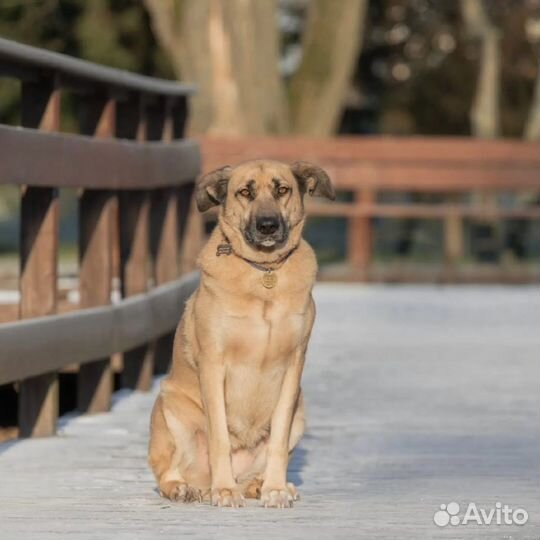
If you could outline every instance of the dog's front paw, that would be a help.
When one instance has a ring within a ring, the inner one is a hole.
[[[298,494],[295,487],[291,482],[285,486],[281,487],[263,486],[261,492],[261,504],[266,508],[288,508],[293,506],[293,501],[298,500]]]
[[[242,494],[238,488],[234,487],[235,488],[212,488],[211,497],[213,506],[226,507],[230,507],[237,508],[245,506],[245,500]]]
[[[160,491],[161,496],[168,498],[173,501],[186,503],[197,502],[202,502],[202,495],[200,490],[189,485],[184,482],[178,482],[177,481],[166,483]]]

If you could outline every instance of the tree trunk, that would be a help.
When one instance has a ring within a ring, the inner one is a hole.
[[[303,57],[298,71],[292,78],[290,85],[290,108],[292,132],[315,136],[328,136],[335,132],[341,115],[344,99],[354,71],[363,36],[368,0],[311,0],[306,27],[303,38]]]
[[[537,75],[534,94],[531,104],[524,134],[526,140],[540,140],[540,66],[537,67]]]
[[[501,35],[499,31],[490,20],[482,0],[461,0],[461,13],[469,38],[480,43],[480,51],[479,72],[474,99],[470,110],[471,130],[474,136],[480,138],[493,139],[500,136],[500,91],[501,69],[500,46]],[[503,246],[501,225],[492,219],[474,221],[471,225],[471,249],[482,262],[493,262],[498,260]],[[497,198],[495,193],[489,192],[472,193],[472,201],[487,208],[493,208],[497,206]]]
[[[161,46],[168,54],[179,79],[197,83],[199,93],[193,98],[190,119],[190,132],[194,134],[207,133],[217,135],[251,135],[286,132],[287,126],[287,117],[284,91],[278,70],[279,52],[279,39],[276,18],[276,0],[143,0],[151,17],[154,32]]]
[[[500,135],[500,120],[499,105],[501,60],[500,59],[500,32],[491,22],[486,12],[482,0],[461,0],[461,11],[469,36],[474,40],[479,40],[481,49],[479,68],[479,72],[474,100],[470,111],[471,129],[474,136],[481,138],[495,138]]]

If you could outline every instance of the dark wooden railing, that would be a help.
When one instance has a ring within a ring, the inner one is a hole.
[[[202,224],[191,202],[194,180],[201,166],[197,142],[184,139],[184,128],[188,112],[187,103],[193,87],[122,72],[0,39],[0,77],[13,77],[21,81],[21,127],[0,125],[0,184],[21,186],[19,318],[0,325],[0,385],[15,383],[18,395],[18,421],[20,437],[53,435],[59,410],[59,370],[77,372],[77,407],[84,414],[109,410],[115,370],[120,373],[121,387],[149,390],[154,370],[164,368],[170,356],[171,334],[177,323],[187,295],[196,287],[197,277],[192,271],[202,236]],[[78,188],[79,306],[68,311],[58,303],[59,189]],[[77,96],[79,134],[60,133],[62,98],[67,94]],[[119,284],[121,300],[110,304],[115,282]]]
[[[420,281],[423,275],[404,274],[402,268],[395,274],[376,274],[373,270],[374,218],[409,220],[425,219],[442,221],[444,229],[442,250],[444,257],[439,275],[428,274],[428,279],[447,281],[529,281],[538,279],[538,272],[515,274],[498,264],[489,274],[460,272],[460,263],[464,257],[465,245],[464,220],[493,223],[507,220],[540,221],[540,144],[506,140],[489,141],[466,138],[427,138],[341,137],[332,139],[280,138],[218,139],[204,138],[200,140],[205,170],[250,159],[269,158],[290,162],[300,159],[314,161],[328,170],[339,192],[352,193],[352,202],[336,202],[328,204],[308,200],[309,215],[346,218],[348,222],[346,260],[349,268],[344,278],[363,281],[388,278],[393,281]],[[385,202],[383,195],[395,193],[439,194],[438,203],[416,202],[399,203]],[[535,204],[525,204],[516,199],[512,206],[503,207],[494,196],[499,193],[534,193]]]

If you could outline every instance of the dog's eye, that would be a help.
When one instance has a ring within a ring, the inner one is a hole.
[[[280,196],[282,196],[289,192],[289,188],[285,186],[280,186],[277,191]]]
[[[246,188],[244,188],[239,191],[239,193],[240,195],[247,198],[248,197],[250,197],[250,191]]]

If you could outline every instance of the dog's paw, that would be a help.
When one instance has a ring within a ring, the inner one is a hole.
[[[219,507],[231,507],[236,508],[243,507],[246,505],[244,497],[238,488],[212,488],[211,496],[212,504]]]
[[[292,482],[288,482],[287,484],[287,488],[294,501],[298,501],[300,498],[300,496],[296,487]]]
[[[169,482],[160,492],[161,496],[176,502],[188,503],[195,502],[203,502],[202,494],[200,490],[189,485],[183,482]]]
[[[293,506],[293,501],[298,499],[298,494],[294,485],[290,483],[281,488],[275,488],[263,486],[261,494],[261,504],[266,508],[288,508]]]

